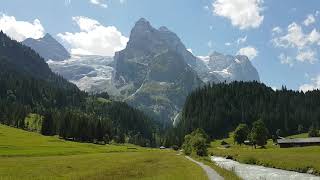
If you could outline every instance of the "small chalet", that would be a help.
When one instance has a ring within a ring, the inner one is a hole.
[[[320,146],[320,137],[312,137],[310,138],[303,138],[287,139],[278,139],[277,142],[280,146],[280,148],[298,147],[311,146]]]

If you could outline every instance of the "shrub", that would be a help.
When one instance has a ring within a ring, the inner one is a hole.
[[[223,140],[223,142],[222,140],[220,144],[223,145],[228,145],[228,143]]]
[[[319,137],[320,136],[319,133],[318,129],[313,126],[312,125],[308,133],[309,138],[310,137]]]
[[[179,149],[180,148],[176,145],[173,145],[172,148],[173,150],[178,151]]]
[[[183,145],[182,146],[186,155],[191,155],[189,154],[195,153],[199,156],[207,156],[208,154],[208,149],[207,151],[208,145],[208,137],[205,132],[201,129],[197,129],[190,134],[185,136]]]
[[[251,164],[255,165],[259,163],[258,162],[256,159],[252,157],[249,157],[245,159],[244,158],[243,163],[247,164]]]

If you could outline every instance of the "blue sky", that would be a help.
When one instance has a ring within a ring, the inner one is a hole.
[[[143,17],[150,21],[154,27],[166,26],[180,37],[185,45],[197,56],[205,56],[214,51],[234,55],[238,53],[247,54],[252,60],[260,75],[261,81],[269,86],[279,88],[284,85],[292,89],[301,89],[306,90],[320,88],[320,48],[320,0],[298,0],[191,0],[78,0],[2,0],[0,10],[0,28],[12,37],[20,41],[28,37],[39,38],[46,32],[53,35],[69,49],[76,53],[111,55],[116,51],[124,47],[133,25],[139,18]],[[96,40],[99,36],[105,37],[101,40]]]

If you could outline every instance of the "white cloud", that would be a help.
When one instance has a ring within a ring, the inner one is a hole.
[[[293,65],[294,61],[292,57],[287,56],[283,53],[281,53],[278,58],[280,59],[281,64],[286,64],[290,66],[291,68]]]
[[[308,45],[312,45],[315,43],[320,43],[320,36],[319,32],[315,29],[314,28],[310,34],[306,34],[303,32],[302,27],[297,24],[294,22],[288,26],[287,34],[283,36],[277,37],[276,37],[272,40],[275,46],[280,47],[289,48],[287,47],[297,48],[301,49]]]
[[[316,22],[314,21],[316,21],[314,16],[311,14],[310,13],[304,21],[303,24],[306,26],[308,26],[314,23]]]
[[[67,32],[58,34],[58,36],[66,43],[70,45],[72,54],[102,55],[109,56],[113,56],[115,52],[116,52],[125,48],[127,41],[128,43],[128,38],[122,35],[122,33],[118,31],[116,27],[112,26],[104,26],[97,21],[93,19],[86,17],[73,17],[73,19],[80,28],[80,32],[73,33]]]
[[[233,44],[229,42],[227,42],[226,41],[225,46],[231,46]]]
[[[193,53],[192,49],[190,48],[186,49],[191,53]]]
[[[311,82],[308,84],[304,84],[299,87],[299,90],[304,92],[311,91],[316,89],[320,89],[320,75],[316,76],[315,78],[311,78]]]
[[[254,47],[250,46],[246,46],[248,47],[241,48],[237,53],[237,55],[243,55],[247,56],[250,60],[254,59],[258,54],[258,49],[257,51]]]
[[[277,34],[282,33],[282,29],[278,26],[277,26],[272,29],[272,33],[273,35]]]
[[[290,56],[295,56],[295,61],[306,62],[313,64],[316,60],[317,62],[317,51],[314,50],[319,48],[315,47],[319,45],[320,45],[320,34],[315,28],[309,33],[305,33],[303,30],[302,26],[298,25],[297,23],[293,22],[288,26],[287,31],[285,34],[281,34],[280,30],[279,33],[273,35],[274,38],[272,40],[274,46],[276,47],[287,48],[285,49],[290,48],[291,51],[296,51],[296,55],[292,55]],[[295,63],[294,58],[286,56],[282,54],[280,54],[279,58],[282,64],[287,64],[293,67],[294,61]],[[277,30],[273,31],[272,29],[272,32],[276,32]]]
[[[233,26],[237,26],[241,29],[256,28],[260,26],[262,24],[264,17],[261,13],[262,13],[262,7],[263,0],[217,0],[213,2],[213,11],[216,15],[224,17],[230,19]]]
[[[296,57],[297,60],[302,62],[306,62],[306,61],[312,64],[316,61],[316,52],[311,50],[302,50],[304,51],[299,51]]]
[[[91,3],[95,5],[97,5],[103,8],[107,8],[108,7],[104,0],[90,0],[90,4]]]
[[[311,44],[316,43],[319,45],[320,45],[320,33],[314,29],[313,29],[311,33],[309,34],[308,39],[308,40]]]
[[[89,1],[91,4],[99,6],[103,8],[108,8],[108,4],[105,2],[108,0],[89,0]],[[119,4],[123,4],[127,1],[125,0],[117,0],[121,3]],[[72,0],[67,0],[70,1]]]
[[[1,14],[3,15],[0,15],[0,30],[1,30],[9,36],[14,39],[18,41],[22,41],[26,39],[27,38],[31,38],[38,39],[44,36],[45,31],[39,19],[35,19],[33,22],[21,21],[17,21],[14,16],[9,16],[5,14]]]
[[[247,36],[242,37],[238,38],[236,42],[238,45],[246,42],[247,40]]]

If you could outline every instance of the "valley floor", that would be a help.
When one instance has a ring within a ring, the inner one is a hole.
[[[241,145],[243,146],[233,144],[233,138],[222,139],[231,145],[230,148],[224,148],[221,144],[222,140],[217,140],[211,143],[210,154],[217,156],[228,157],[233,159],[239,162],[249,164],[255,164],[275,168],[294,171],[305,173],[307,172],[316,175],[320,175],[320,146],[307,147],[287,148],[279,148],[279,146],[273,144],[270,139],[265,149],[259,148],[255,149],[250,146]],[[301,137],[299,136],[293,136],[296,137]]]
[[[70,142],[62,140],[56,137],[46,137],[38,134],[25,131],[0,125],[0,179],[20,179],[100,179],[179,179],[184,180],[193,179],[206,180],[207,176],[200,166],[188,160],[182,155],[177,155],[175,151],[143,148],[130,145],[104,145],[106,146],[83,143]]]

